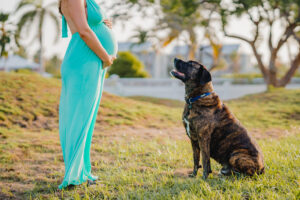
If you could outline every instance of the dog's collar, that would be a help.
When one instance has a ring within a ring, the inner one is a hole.
[[[204,93],[195,97],[189,98],[186,99],[186,103],[190,105],[196,101],[209,95],[213,93],[214,92],[206,92],[208,93]]]
[[[186,124],[186,131],[189,138],[191,138],[190,129],[190,124],[187,118],[189,116],[191,108],[192,108],[192,103],[213,93],[214,92],[206,92],[208,93],[204,93],[195,97],[189,98],[187,98],[185,99],[187,104],[188,104],[188,109],[186,113],[183,118],[183,120]]]

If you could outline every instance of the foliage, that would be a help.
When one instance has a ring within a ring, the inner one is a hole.
[[[164,47],[168,45],[173,41],[180,38],[185,32],[188,36],[186,39],[186,41],[189,46],[189,59],[194,59],[196,51],[200,41],[198,39],[196,31],[196,28],[202,27],[206,27],[210,23],[211,19],[211,13],[214,12],[215,4],[219,4],[220,0],[207,0],[203,1],[195,0],[162,0],[158,1],[146,0],[126,0],[126,4],[122,3],[123,6],[126,5],[130,8],[134,5],[139,5],[140,8],[144,9],[151,6],[153,11],[149,17],[154,18],[157,22],[157,26],[151,30],[157,35],[163,32],[168,34],[167,35],[158,39],[158,45],[159,47],[163,46]],[[111,7],[116,7],[115,10],[121,10],[116,6]],[[123,15],[127,15],[132,12],[127,12]],[[120,2],[113,4],[117,5],[121,4]],[[128,18],[126,16],[126,21]]]
[[[300,27],[300,4],[299,0],[258,0],[254,1],[248,0],[234,0],[231,11],[226,8],[228,7],[221,8],[220,14],[222,15],[223,29],[226,36],[238,39],[248,43],[250,45],[255,56],[266,83],[275,87],[282,87],[288,84],[300,65],[300,38],[297,34]],[[252,23],[255,29],[255,31],[251,40],[247,37],[239,35],[231,34],[226,31],[226,26],[232,15],[240,16],[242,15],[246,15]],[[298,43],[297,51],[296,55],[289,68],[283,77],[278,77],[278,73],[277,73],[279,66],[276,65],[276,60],[278,57],[278,52],[281,50],[282,46],[286,44],[289,39],[293,39],[296,44]],[[262,57],[258,51],[260,40],[266,32],[261,31],[262,26],[266,29],[267,27],[267,36],[266,40],[269,48],[270,58],[268,63],[264,63]],[[273,30],[274,32],[274,23],[281,22],[283,32],[280,38],[274,44]]]
[[[15,34],[11,27],[14,25],[9,21],[10,14],[4,13],[0,13],[0,48],[1,46],[0,52],[0,56],[8,56],[8,48],[12,49],[13,47],[12,45],[13,41]]]
[[[45,66],[45,71],[51,74],[55,77],[60,78],[61,76],[60,72],[61,66],[62,61],[61,60],[57,55],[54,55],[51,59],[47,60],[46,59]]]
[[[18,50],[13,53],[16,55],[18,55],[23,58],[27,59],[28,57],[27,52],[24,46],[19,45],[19,46]]]
[[[20,68],[22,69],[18,69],[14,70],[14,72],[24,74],[33,74],[37,73],[32,70],[33,69],[27,68]]]
[[[58,41],[60,34],[60,24],[57,16],[55,12],[54,13],[54,9],[57,10],[57,2],[53,2],[45,5],[46,0],[28,0],[24,1],[20,1],[15,11],[17,14],[21,14],[19,21],[17,25],[18,29],[17,30],[17,35],[21,35],[22,31],[26,29],[27,30],[37,25],[37,29],[36,34],[33,39],[36,40],[37,38],[40,46],[40,49],[38,50],[39,54],[39,62],[42,69],[39,70],[44,70],[43,51],[43,32],[45,23],[45,19],[49,17],[55,25],[56,31],[56,42]]]
[[[141,78],[147,77],[149,76],[147,72],[144,70],[144,66],[142,62],[138,60],[139,59],[132,54],[133,53],[127,52],[119,52],[117,58],[114,62],[112,66],[110,67],[108,71],[109,75],[116,74],[120,77],[143,77]]]
[[[143,30],[143,29],[139,27],[135,30],[135,34],[131,36],[131,39],[137,40],[137,42],[133,44],[136,45],[137,45],[145,43],[150,39],[154,37],[153,36],[151,32],[149,31]]]
[[[184,32],[188,34],[187,44],[189,45],[189,52],[188,59],[195,59],[195,55],[200,41],[199,40],[197,35],[196,28],[208,26],[211,20],[211,13],[214,12],[214,4],[221,1],[215,0],[210,1],[187,0],[177,1],[179,0],[161,0],[160,5],[162,12],[162,17],[160,17],[158,24],[158,30],[168,30],[168,34],[162,46],[166,46],[174,40],[179,38]],[[212,33],[207,30],[206,35],[210,35]]]

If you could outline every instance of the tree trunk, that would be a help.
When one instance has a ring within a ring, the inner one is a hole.
[[[256,24],[257,28],[256,35],[254,39],[252,41],[240,36],[227,34],[224,28],[223,28],[225,35],[225,36],[233,38],[239,39],[248,43],[251,47],[255,57],[258,63],[258,66],[263,75],[264,80],[265,82],[268,86],[279,87],[284,87],[288,84],[298,68],[299,68],[300,62],[300,47],[296,57],[292,63],[290,68],[283,78],[280,80],[277,79],[277,71],[275,63],[276,62],[277,54],[282,46],[286,43],[289,37],[294,34],[299,44],[300,44],[300,38],[295,35],[294,30],[296,26],[297,28],[297,23],[290,24],[286,29],[283,35],[279,41],[276,47],[277,48],[273,48],[272,41],[272,32],[270,32],[269,43],[270,51],[271,55],[269,63],[268,68],[266,68],[262,60],[261,56],[258,52],[256,48],[255,44],[259,35],[258,28],[259,23]],[[270,31],[272,31],[271,28]]]
[[[277,87],[278,83],[277,78],[277,69],[275,64],[276,60],[276,54],[273,52],[271,52],[271,55],[269,63],[269,67],[268,80],[267,84],[272,86]]]
[[[9,72],[9,69],[7,65],[8,56],[4,56],[4,70],[5,72]]]
[[[258,65],[261,71],[265,82],[268,84],[268,71],[265,67],[262,61],[261,55],[258,53],[256,48],[255,43],[250,43],[250,45],[253,51],[255,57],[258,63]]]
[[[300,65],[300,49],[299,47],[299,51],[296,57],[293,61],[290,68],[283,78],[279,81],[278,85],[281,87],[285,87],[291,80],[293,76],[296,72]]]
[[[43,52],[43,42],[42,31],[39,36],[40,47],[39,58],[39,62],[40,66],[39,71],[41,74],[45,71],[44,68]]]
[[[197,45],[192,44],[191,46],[190,44],[190,48],[188,58],[190,60],[195,60],[195,56],[197,48]]]
[[[161,65],[160,60],[160,54],[159,50],[156,50],[155,52],[154,67],[153,78],[161,78],[161,68],[160,63]]]
[[[196,36],[195,32],[192,30],[189,31],[190,39],[190,43],[191,43],[189,51],[188,59],[191,60],[195,60],[195,57],[198,45],[197,46]]]

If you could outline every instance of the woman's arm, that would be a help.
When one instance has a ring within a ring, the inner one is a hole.
[[[109,66],[113,63],[114,57],[110,56],[103,47],[102,45],[95,34],[90,28],[88,24],[85,11],[84,0],[67,0],[67,2],[68,6],[67,6],[70,17],[72,20],[79,34],[82,39],[93,52],[108,66]]]

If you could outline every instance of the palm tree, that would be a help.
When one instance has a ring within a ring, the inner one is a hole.
[[[17,35],[15,35],[15,33],[12,28],[12,26],[14,26],[9,20],[9,18],[10,14],[4,13],[0,13],[0,52],[0,57],[4,57],[5,59],[6,60],[8,56],[8,49],[12,49],[14,47],[11,44],[13,40],[14,37],[15,41],[17,40]],[[4,65],[5,71],[7,71],[6,65],[5,67]]]
[[[154,36],[150,35],[150,32],[142,29],[143,28],[138,27],[135,31],[135,33],[132,37],[131,35],[131,39],[133,39],[137,40],[137,43],[135,44],[142,44],[146,42],[152,37]]]
[[[189,48],[189,52],[188,59],[194,59],[197,48],[198,47],[197,34],[195,31],[195,27],[199,26],[203,19],[199,12],[195,12],[189,15],[181,13],[179,12],[185,12],[176,7],[179,9],[172,9],[168,12],[168,6],[164,5],[165,6],[164,11],[164,17],[160,19],[159,24],[159,28],[160,30],[164,29],[168,29],[169,31],[167,36],[163,41],[163,47],[167,46],[168,45],[174,40],[179,38],[183,32],[186,32],[188,35]],[[166,1],[167,5],[170,2]]]
[[[210,28],[207,28],[205,34],[205,36],[208,40],[211,46],[212,50],[212,55],[213,63],[209,70],[211,71],[219,67],[220,61],[221,63],[222,50],[223,46],[216,35]]]
[[[25,0],[20,2],[16,9],[16,12],[22,12],[22,14],[19,21],[17,25],[18,27],[17,33],[20,34],[23,29],[28,28],[31,26],[36,26],[37,24],[37,34],[35,38],[33,39],[38,38],[38,39],[40,46],[39,54],[40,72],[44,72],[43,51],[43,32],[45,21],[45,20],[48,16],[55,24],[56,30],[57,33],[55,42],[57,42],[59,37],[60,28],[60,24],[57,16],[53,10],[57,8],[57,2],[53,2],[45,5],[46,0]],[[21,11],[25,10],[25,12]],[[36,22],[38,23],[33,23]]]
[[[195,59],[197,49],[199,45],[199,41],[197,33],[195,29],[201,27],[208,27],[210,22],[215,19],[211,16],[215,11],[215,6],[208,4],[209,0],[184,0],[180,1],[176,0],[160,0],[160,4],[163,14],[159,21],[159,30],[166,29],[170,31],[163,43],[163,46],[167,46],[174,40],[179,38],[183,33],[187,33],[188,37],[187,39],[189,47],[188,59]],[[219,0],[213,0],[216,2]]]
[[[0,47],[1,45],[0,56],[2,57],[7,55],[7,43],[8,45],[11,41],[11,37],[13,34],[13,32],[7,28],[10,24],[8,21],[9,15],[9,14],[4,13],[0,13]]]

